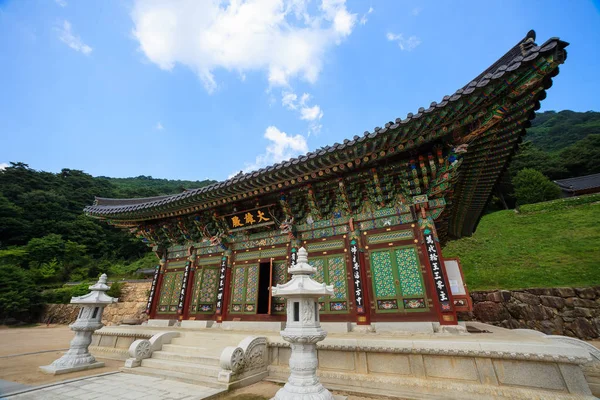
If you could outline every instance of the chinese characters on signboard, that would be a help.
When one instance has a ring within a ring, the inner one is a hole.
[[[257,209],[245,211],[223,217],[230,231],[249,229],[254,227],[274,224],[273,218],[270,214],[268,205]]]
[[[223,300],[225,284],[226,269],[227,263],[227,257],[223,256],[221,260],[219,275],[219,284],[217,293],[216,314],[221,314],[222,312]]]
[[[152,282],[150,292],[147,303],[146,310],[146,314],[150,314],[153,301],[157,283],[159,275],[160,270],[160,266],[156,266],[153,279]]]
[[[365,312],[364,303],[364,296],[362,283],[360,275],[359,248],[358,248],[357,241],[353,239],[350,243],[350,247],[352,266],[352,272],[354,285],[354,289],[357,311],[359,314],[363,314]]]
[[[186,289],[188,285],[189,278],[192,261],[187,261],[185,267],[179,299],[177,312],[178,314],[182,314],[184,306],[185,300]]]
[[[451,307],[449,299],[448,289],[445,284],[444,274],[440,258],[438,253],[433,234],[429,229],[425,229],[424,234],[426,250],[427,250],[427,256],[430,263],[434,281],[434,283],[442,311],[451,311]]]

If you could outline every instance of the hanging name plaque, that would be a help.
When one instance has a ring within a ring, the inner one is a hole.
[[[444,273],[435,241],[432,231],[429,229],[425,229],[424,232],[425,243],[427,252],[427,256],[431,267],[434,283],[442,311],[445,312],[451,311],[451,305],[449,299],[448,289],[445,284]]]
[[[228,215],[222,217],[226,223],[228,228],[232,232],[264,226],[275,224],[274,219],[271,215],[269,208],[271,206],[264,206],[255,209],[243,211]]]

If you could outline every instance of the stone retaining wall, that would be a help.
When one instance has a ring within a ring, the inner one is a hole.
[[[563,288],[529,289],[513,291],[504,290],[494,291],[478,291],[470,293],[473,300],[473,313],[459,313],[459,319],[465,321],[474,320],[511,329],[532,329],[553,335],[564,335],[586,340],[600,337],[600,286],[584,288]]]
[[[106,325],[118,325],[123,319],[128,318],[138,319],[142,321],[146,321],[148,316],[144,313],[146,306],[148,292],[151,286],[151,281],[146,282],[137,282],[125,283],[122,289],[122,293],[118,303],[107,306],[104,311],[102,322]],[[52,323],[63,324],[69,324],[75,321],[78,311],[78,306],[67,304],[48,304],[45,309],[41,322],[47,322],[49,318],[52,318]]]

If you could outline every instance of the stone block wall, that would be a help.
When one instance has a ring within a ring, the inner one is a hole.
[[[125,318],[129,319],[131,318],[146,321],[148,318],[145,311],[148,293],[151,286],[151,281],[146,282],[126,282],[123,287],[121,296],[118,303],[107,306],[104,311],[102,322],[106,325],[118,325]],[[75,321],[79,307],[71,304],[48,304],[42,317],[41,322],[47,322],[48,318],[52,318],[52,323],[61,324],[69,324]]]
[[[472,292],[471,296],[473,300],[473,312],[467,313],[459,313],[459,319],[465,321],[474,320],[510,329],[531,329],[540,331],[546,334],[571,336],[584,340],[600,337],[600,286],[582,288],[558,288],[530,289],[510,291],[506,290]]]

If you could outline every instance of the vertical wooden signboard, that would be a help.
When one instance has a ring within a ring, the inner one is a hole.
[[[352,239],[350,242],[350,248],[352,269],[352,273],[354,286],[354,290],[356,305],[356,309],[358,314],[365,314],[364,298],[363,283],[361,278],[360,269],[360,262],[358,244],[356,239]]]
[[[222,256],[219,274],[219,284],[217,293],[216,314],[221,316],[224,302],[223,301],[225,282],[227,262],[227,256]]]
[[[452,311],[452,306],[450,302],[450,298],[448,289],[445,284],[446,280],[444,276],[444,272],[433,234],[433,232],[427,228],[423,231],[427,255],[432,272],[433,279],[441,309],[442,312],[448,312]]]
[[[159,276],[160,272],[160,265],[155,266],[155,270],[147,303],[145,313],[149,315],[151,312],[152,307],[154,300],[155,293]]]
[[[188,260],[185,265],[184,274],[182,279],[182,283],[180,291],[177,313],[182,316],[184,307],[186,294],[188,285],[192,261]]]

